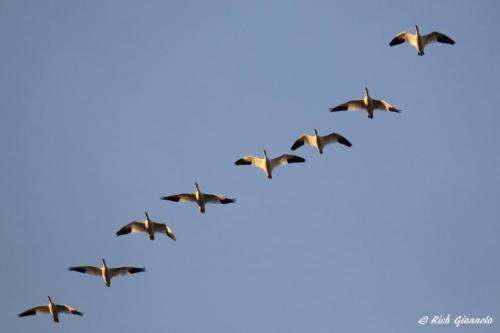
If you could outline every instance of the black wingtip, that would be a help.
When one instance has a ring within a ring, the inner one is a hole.
[[[34,310],[28,310],[26,311],[25,311],[21,313],[18,314],[19,317],[23,317],[33,315],[37,314],[36,313],[36,311]]]
[[[133,267],[129,269],[129,273],[133,274],[141,272],[145,272],[145,268],[144,267],[140,268],[136,267]]]
[[[249,165],[252,163],[249,161],[244,160],[246,159],[239,159],[233,164],[238,165]]]
[[[291,150],[293,151],[300,147],[301,145],[302,147],[302,142],[300,142],[299,140],[297,141],[292,145]]]
[[[352,143],[345,138],[343,137],[339,137],[338,140],[338,142],[346,146],[351,147],[352,145]]]
[[[443,35],[436,39],[441,43],[443,43],[452,45],[456,44],[454,43],[456,42],[447,36]]]
[[[68,270],[70,271],[74,271],[82,273],[85,273],[86,270],[84,268],[78,267],[69,267]]]
[[[221,202],[219,203],[224,204],[234,203],[236,202],[236,198],[225,198],[219,201]]]
[[[163,196],[162,195],[161,200],[166,200],[170,201],[179,202],[180,200],[180,196],[174,195],[172,196]]]
[[[397,38],[393,38],[389,44],[390,47],[404,43],[405,41],[404,39],[396,37]]]
[[[131,232],[131,228],[127,228],[125,227],[123,228],[122,228],[116,232],[116,235],[119,236],[129,234]]]
[[[330,112],[343,111],[344,111],[348,110],[348,106],[346,105],[339,105],[339,106],[332,108],[329,109]]]
[[[288,161],[288,163],[301,163],[306,161],[305,158],[298,156],[295,156],[291,157]]]

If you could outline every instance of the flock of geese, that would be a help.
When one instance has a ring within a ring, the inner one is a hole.
[[[291,163],[302,163],[306,160],[298,155],[284,154],[274,158],[269,158],[268,153],[264,150],[264,157],[245,156],[235,161],[235,165],[251,165],[263,170],[267,177],[271,179],[274,168]],[[419,28],[416,25],[416,33],[402,32],[393,38],[389,45],[394,46],[405,42],[415,47],[418,55],[423,56],[425,47],[429,44],[435,42],[450,44],[455,43],[452,39],[444,34],[435,31],[426,35],[420,35]],[[141,221],[132,221],[116,232],[117,237],[132,233],[145,233],[149,235],[150,240],[154,240],[157,233],[166,235],[175,241],[176,237],[171,227],[167,225],[153,221],[145,211],[145,219]],[[197,205],[200,212],[204,215],[206,203],[224,204],[235,203],[236,199],[214,194],[209,194],[201,192],[199,184],[195,182],[195,192],[164,196],[160,199],[176,202],[191,202]],[[368,88],[365,88],[365,97],[360,100],[351,100],[330,109],[331,112],[359,110],[364,109],[368,114],[368,118],[373,118],[375,110],[384,110],[390,112],[400,113],[402,111],[383,100],[373,99],[369,94]],[[117,276],[145,272],[145,267],[121,267],[111,268],[107,266],[105,259],[102,259],[102,267],[86,266],[80,266],[70,267],[68,270],[91,275],[101,276],[106,287],[111,287],[111,279]],[[313,145],[321,155],[325,146],[334,143],[339,143],[349,147],[353,146],[345,137],[337,133],[332,133],[321,137],[314,128],[314,135],[303,134],[290,146],[293,151],[306,144]],[[34,307],[19,314],[20,317],[42,314],[50,314],[54,322],[59,322],[59,313],[65,313],[83,316],[83,313],[70,306],[53,303],[51,297],[48,295],[48,304]]]

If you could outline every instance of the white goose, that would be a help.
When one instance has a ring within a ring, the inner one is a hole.
[[[397,109],[387,102],[383,100],[378,100],[370,98],[369,92],[367,87],[365,87],[365,97],[361,100],[352,100],[345,103],[339,105],[333,108],[330,108],[330,112],[343,111],[352,111],[361,109],[365,109],[368,114],[368,118],[373,118],[374,110],[384,110],[390,112],[394,112],[399,113],[402,111]]]
[[[205,207],[206,203],[227,204],[236,202],[236,198],[228,198],[222,195],[208,194],[200,191],[198,183],[195,182],[195,193],[185,193],[173,195],[166,196],[162,196],[160,200],[165,200],[184,203],[187,202],[192,202],[198,204],[199,210],[203,215],[205,212]]]
[[[141,272],[145,272],[145,268],[131,267],[125,267],[109,268],[106,264],[105,259],[102,259],[102,267],[86,266],[82,266],[70,267],[69,270],[92,275],[101,276],[106,286],[106,287],[110,287],[111,279],[116,276],[123,275],[132,274]]]
[[[326,145],[337,142],[346,146],[350,147],[353,145],[346,138],[339,134],[334,132],[328,135],[324,136],[319,136],[317,131],[318,130],[314,129],[314,135],[303,134],[298,138],[292,146],[290,150],[295,150],[302,146],[306,143],[315,147],[316,147],[319,153],[323,155],[323,149]]]
[[[418,25],[415,25],[416,29],[416,34],[412,34],[408,32],[402,32],[392,39],[389,45],[392,46],[398,45],[405,42],[415,47],[419,56],[424,56],[424,48],[429,44],[434,42],[438,42],[452,45],[456,43],[449,37],[439,32],[435,31],[426,35],[420,35],[419,29]]]
[[[54,322],[59,322],[59,313],[67,313],[76,315],[83,316],[83,314],[70,306],[66,305],[61,305],[53,303],[51,298],[52,297],[48,296],[48,301],[49,299],[48,305],[42,305],[34,307],[19,314],[19,317],[23,317],[27,316],[43,314],[50,314],[52,317]]]
[[[272,173],[273,169],[279,166],[284,165],[291,163],[300,163],[305,162],[305,159],[299,156],[286,154],[277,157],[272,159],[269,158],[265,149],[264,152],[264,158],[260,158],[253,156],[245,156],[235,161],[235,165],[252,165],[263,170],[269,179],[272,179]]]
[[[117,236],[126,235],[124,234],[143,232],[149,235],[150,240],[154,240],[155,236],[154,237],[155,233],[164,233],[170,238],[175,241],[176,237],[173,232],[170,226],[161,223],[157,223],[151,220],[147,212],[145,212],[145,220],[142,222],[137,221],[133,221],[123,227],[118,231],[116,233]]]

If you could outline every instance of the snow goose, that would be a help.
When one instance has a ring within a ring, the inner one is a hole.
[[[125,267],[109,268],[106,264],[105,259],[102,259],[102,267],[86,266],[82,266],[70,267],[69,270],[92,275],[101,276],[106,286],[106,287],[110,287],[111,279],[116,276],[123,275],[132,274],[141,272],[145,272],[145,268],[131,267]]]
[[[166,196],[162,196],[161,199],[170,201],[179,202],[193,202],[197,204],[199,208],[199,210],[203,215],[205,212],[205,203],[227,204],[236,202],[236,199],[232,198],[228,198],[222,195],[208,194],[200,191],[198,183],[195,183],[195,193],[185,193],[173,195]]]
[[[402,111],[397,109],[387,102],[383,100],[378,100],[370,98],[369,92],[367,87],[365,87],[365,97],[361,100],[352,100],[345,103],[339,105],[333,108],[330,108],[330,112],[345,111],[352,111],[361,109],[365,109],[368,114],[368,118],[373,118],[374,110],[385,110],[389,112],[394,112],[399,113]]]
[[[55,322],[59,322],[59,313],[67,313],[76,315],[83,316],[83,314],[70,306],[66,305],[61,305],[53,303],[51,298],[52,297],[48,296],[48,305],[42,305],[34,307],[19,314],[19,317],[23,317],[27,316],[43,314],[50,314]]]
[[[137,221],[133,221],[123,227],[118,231],[116,233],[117,236],[126,235],[124,234],[143,232],[149,234],[150,241],[155,239],[154,233],[164,233],[170,238],[175,241],[176,237],[174,234],[172,229],[167,224],[157,223],[151,220],[147,212],[145,212],[145,220],[142,222]]]
[[[252,165],[263,170],[269,179],[272,179],[272,170],[278,166],[285,165],[291,163],[298,163],[305,162],[305,159],[299,156],[286,154],[277,157],[272,159],[269,158],[265,149],[264,152],[264,158],[260,158],[253,156],[245,156],[235,161],[235,165]]]
[[[391,47],[406,42],[411,45],[414,46],[419,56],[424,56],[424,48],[429,44],[434,42],[438,42],[452,45],[456,43],[449,37],[442,33],[435,31],[426,35],[420,35],[419,29],[418,25],[415,25],[416,29],[416,34],[412,34],[408,32],[402,32],[393,38],[389,44]]]
[[[290,150],[295,150],[302,146],[306,143],[316,147],[320,154],[323,154],[323,149],[326,145],[337,142],[346,146],[350,147],[353,145],[346,138],[339,134],[334,132],[328,135],[324,136],[319,136],[317,130],[318,129],[314,129],[314,135],[303,134],[298,138],[292,146]]]

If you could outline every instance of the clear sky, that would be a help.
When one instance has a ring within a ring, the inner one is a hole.
[[[491,316],[500,322],[500,125],[497,102],[500,86],[499,1],[4,1],[0,1],[0,192],[1,312],[2,332],[439,332],[458,332],[455,327],[420,326],[416,320],[425,315]],[[316,129],[323,135],[335,130],[349,139],[354,146],[330,145],[321,156],[310,146],[295,151],[308,161],[276,169],[271,181],[257,168],[233,166],[236,159],[249,154],[260,156],[265,148],[271,156],[287,153],[297,136]],[[457,41],[455,45],[433,44],[421,58],[409,44],[390,48],[389,40],[403,30],[413,32],[417,23],[422,32],[441,31]],[[362,98],[365,85],[373,97],[386,100],[404,111],[400,114],[378,112],[372,121],[362,112],[329,114],[328,109],[348,100]],[[161,201],[159,196],[193,191],[197,181],[204,191],[238,198],[236,205],[207,205],[207,213],[201,216],[195,205]],[[164,236],[151,241],[143,234],[115,237],[115,232],[129,221],[142,219],[146,209],[156,221],[170,224],[178,238],[176,243]],[[102,257],[112,266],[145,266],[147,272],[115,279],[107,289],[99,278],[67,271],[70,265],[99,265]],[[49,317],[17,318],[17,313],[46,302],[48,295],[85,313],[84,318],[64,315],[56,326]],[[495,332],[500,325],[465,327],[461,332]]]

